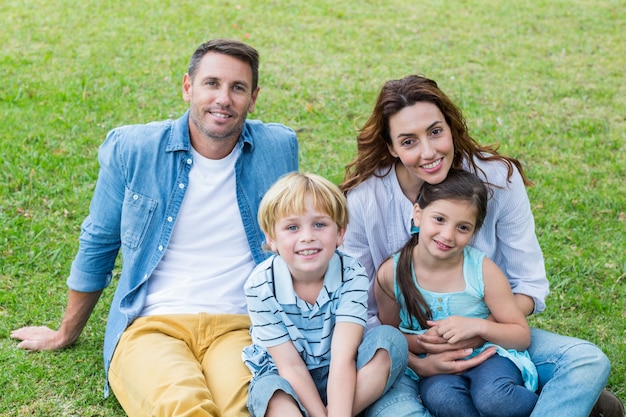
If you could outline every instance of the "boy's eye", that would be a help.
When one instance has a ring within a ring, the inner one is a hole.
[[[299,228],[295,225],[291,225],[287,226],[286,230],[293,231],[299,230],[297,229]]]
[[[319,222],[314,224],[314,227],[320,229],[318,228],[322,228],[326,226],[325,223],[324,223]]]

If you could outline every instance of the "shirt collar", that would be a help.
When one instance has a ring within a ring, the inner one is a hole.
[[[279,303],[284,305],[291,304],[297,304],[296,297],[290,272],[286,263],[281,256],[275,256],[273,260],[274,286],[276,298]],[[324,286],[319,295],[317,302],[321,305],[330,299],[330,294],[338,289],[341,285],[343,279],[342,268],[342,263],[338,253],[335,253],[331,258],[326,272],[324,278]]]

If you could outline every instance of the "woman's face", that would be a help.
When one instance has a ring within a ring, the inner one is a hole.
[[[430,184],[437,184],[445,179],[453,163],[454,147],[451,131],[442,113],[435,104],[428,102],[417,102],[416,104],[406,107],[389,118],[389,126],[391,142],[389,149],[391,154],[399,159],[410,175]]]

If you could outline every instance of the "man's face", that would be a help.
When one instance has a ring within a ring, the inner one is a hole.
[[[190,131],[192,144],[199,152],[209,142],[213,142],[213,146],[227,143],[234,146],[240,135],[248,112],[253,112],[259,88],[253,90],[252,83],[252,71],[249,64],[231,56],[214,52],[209,52],[202,59],[193,78],[186,73],[183,80],[183,99],[190,104]]]

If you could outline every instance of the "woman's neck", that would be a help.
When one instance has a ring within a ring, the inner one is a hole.
[[[412,202],[410,203],[415,203],[420,189],[423,183],[421,179],[414,175],[410,173],[402,163],[399,160],[395,165],[396,176],[398,180],[399,185],[404,195]]]

